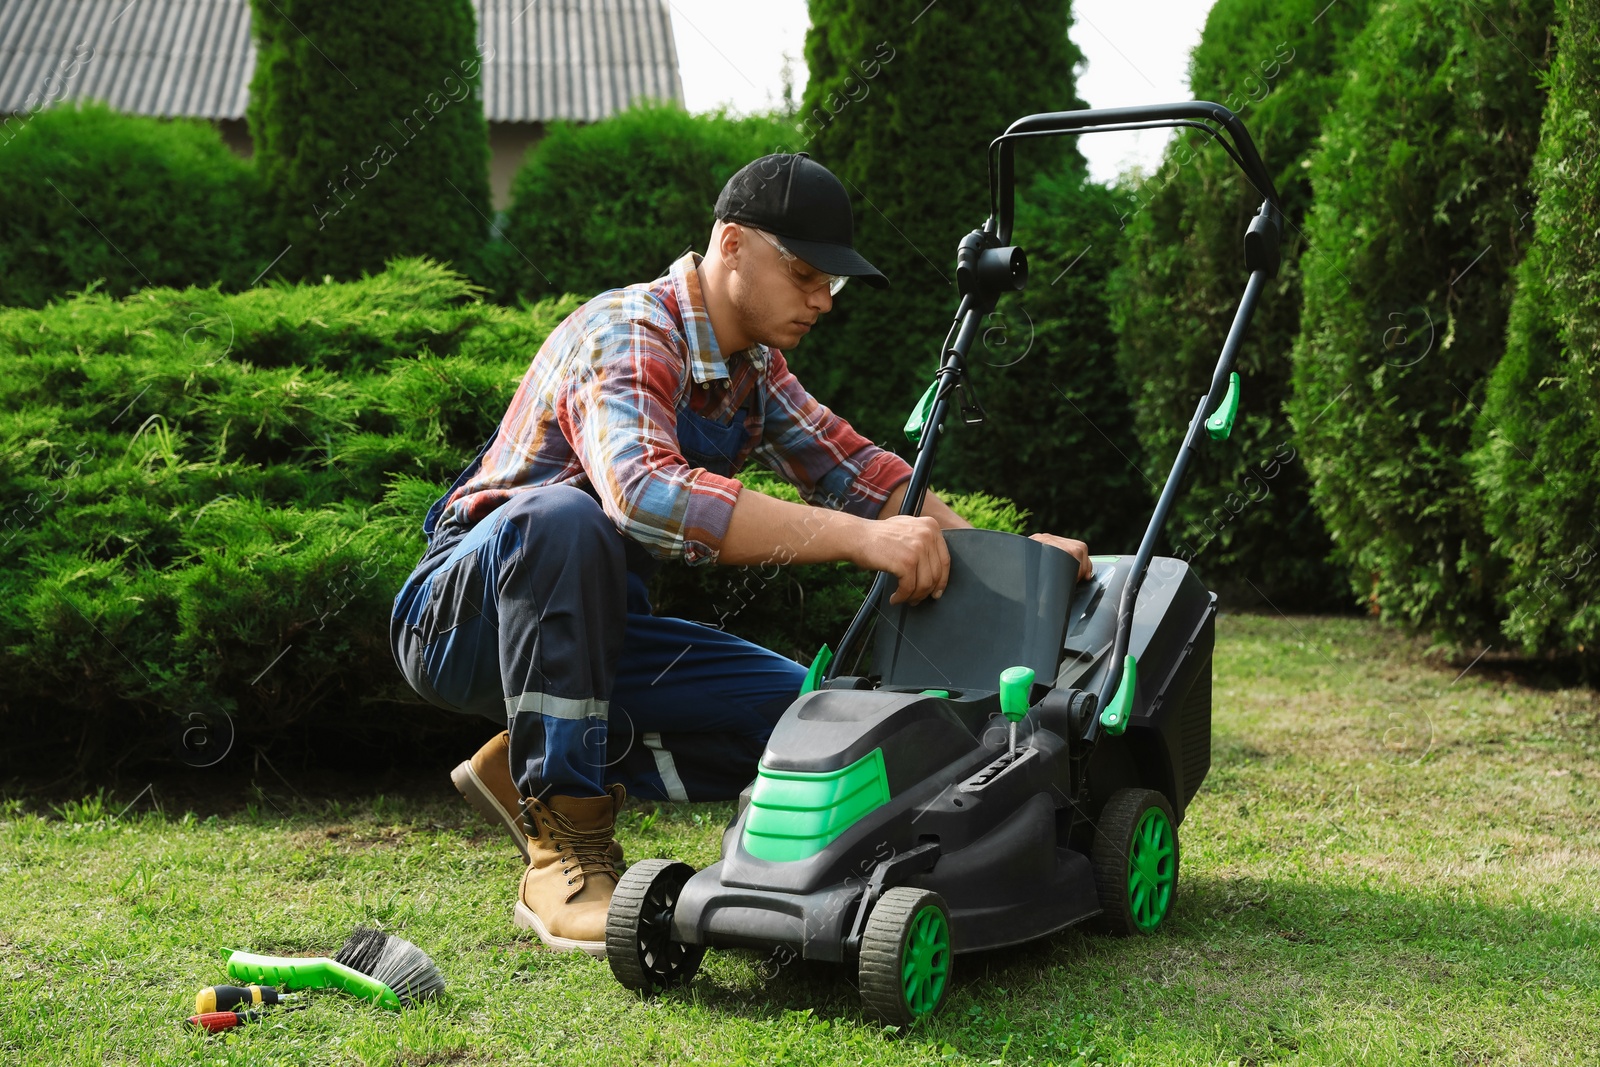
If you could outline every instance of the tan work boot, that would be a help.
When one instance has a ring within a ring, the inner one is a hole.
[[[580,950],[597,957],[604,957],[607,912],[619,876],[610,856],[616,816],[626,795],[623,785],[613,784],[605,795],[586,798],[551,796],[547,802],[527,797],[524,810],[531,858],[521,882],[513,919],[518,927],[533,929],[547,946],[562,951]]]
[[[522,799],[510,773],[508,731],[501,731],[468,760],[461,763],[451,773],[452,782],[465,799],[485,817],[508,832],[526,864],[529,859],[529,849],[522,821]],[[624,856],[621,846],[613,840],[611,856],[618,868],[623,864]]]
[[[507,831],[526,863],[530,855],[521,820],[522,804],[520,794],[512,779],[509,762],[509,731],[501,731],[468,760],[461,763],[451,772],[451,779],[457,789],[481,814]]]

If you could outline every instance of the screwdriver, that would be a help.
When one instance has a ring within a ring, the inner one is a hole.
[[[255,985],[245,986],[220,985],[205,987],[198,992],[195,999],[195,1011],[201,1015],[219,1012],[227,1012],[243,1006],[253,1008],[292,1003],[300,998],[294,993],[282,993],[274,987]]]

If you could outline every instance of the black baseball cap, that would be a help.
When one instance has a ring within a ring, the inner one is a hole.
[[[853,248],[853,212],[842,182],[828,169],[803,152],[770,154],[745,165],[727,183],[716,201],[715,216],[718,220],[744,223],[780,237],[785,247],[817,270],[827,274],[863,278],[867,284],[879,289],[888,287],[888,279]]]

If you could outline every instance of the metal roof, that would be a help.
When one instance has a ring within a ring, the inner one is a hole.
[[[119,110],[149,115],[242,118],[255,54],[250,42],[248,0],[51,0],[0,0],[0,112],[23,112],[58,99],[91,98],[105,100]]]
[[[95,98],[131,113],[223,119],[243,118],[256,55],[249,31],[249,0],[0,0],[0,114],[30,110],[57,99]],[[483,53],[482,92],[486,118],[492,122],[541,122],[555,119],[596,120],[622,109],[639,97],[679,101],[683,98],[672,29],[665,0],[473,0],[479,14],[479,45]]]
[[[665,0],[476,0],[479,16],[479,40],[487,55],[482,76],[485,113],[490,121],[532,122],[552,119],[597,120],[623,109],[640,96],[682,102],[683,96],[671,23]]]

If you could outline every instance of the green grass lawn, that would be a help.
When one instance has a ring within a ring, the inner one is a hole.
[[[1219,619],[1213,769],[1181,828],[1183,859],[1177,914],[1157,936],[1125,941],[1072,931],[1024,948],[960,958],[947,1009],[900,1037],[865,1022],[853,988],[835,968],[797,963],[775,968],[755,953],[711,952],[691,988],[645,1003],[617,987],[603,961],[545,952],[509,922],[519,860],[502,834],[483,825],[441,778],[407,796],[307,802],[267,777],[219,816],[175,810],[160,792],[99,797],[49,810],[15,796],[0,811],[0,1062],[38,1064],[930,1063],[1401,1064],[1600,1063],[1600,697],[1587,690],[1530,689],[1480,663],[1466,671],[1425,659],[1418,645],[1364,620],[1229,616]],[[308,1008],[217,1038],[181,1027],[197,987],[224,979],[218,949],[330,954],[354,925],[378,924],[424,947],[447,974],[447,995],[421,1008],[390,1014],[327,993]],[[731,805],[629,805],[619,832],[628,854],[710,862]],[[246,771],[212,778],[222,794]]]

